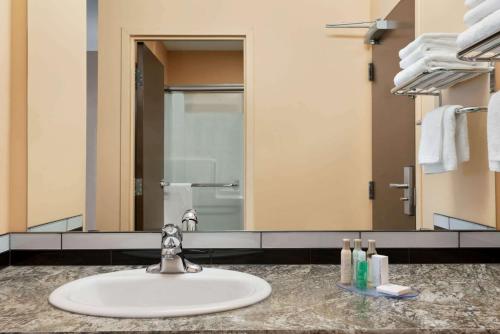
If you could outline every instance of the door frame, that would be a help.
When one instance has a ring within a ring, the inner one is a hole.
[[[254,151],[253,146],[254,136],[253,67],[253,31],[238,31],[227,34],[214,33],[186,34],[180,31],[174,32],[144,32],[140,28],[129,31],[122,28],[121,33],[121,67],[120,132],[120,213],[119,231],[134,231],[134,195],[135,173],[134,169],[135,161],[135,80],[136,46],[138,41],[147,40],[241,40],[243,44],[244,70],[244,103],[243,107],[244,117],[244,212],[243,217],[245,230],[254,230],[254,191],[253,187],[254,169]]]

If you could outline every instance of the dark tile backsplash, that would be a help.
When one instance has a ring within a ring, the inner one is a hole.
[[[10,251],[8,251],[0,253],[0,269],[6,267],[10,264]]]
[[[13,250],[0,254],[0,267],[10,264],[15,265],[148,265],[160,262],[160,251],[149,249],[136,249],[132,250]],[[340,249],[334,248],[308,249],[185,249],[186,258],[195,263],[204,264],[340,264]],[[440,248],[436,249],[428,248],[380,248],[376,251],[380,254],[389,256],[389,264],[428,263],[500,263],[500,248]]]

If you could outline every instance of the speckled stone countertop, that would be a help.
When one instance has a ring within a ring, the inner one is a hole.
[[[398,300],[360,296],[338,289],[335,284],[339,278],[339,267],[331,265],[289,265],[285,266],[251,265],[245,266],[217,266],[221,268],[237,270],[250,273],[264,278],[273,286],[272,296],[260,303],[246,308],[226,312],[190,317],[155,319],[122,319],[91,317],[64,312],[49,305],[47,300],[51,291],[62,284],[75,279],[99,273],[134,268],[110,266],[102,267],[8,267],[0,270],[0,332],[115,332],[124,331],[133,333],[144,332],[174,332],[283,333],[487,333],[500,333],[500,265],[391,265],[391,281],[417,288],[422,293],[414,300]]]

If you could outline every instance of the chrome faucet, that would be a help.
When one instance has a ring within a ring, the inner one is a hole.
[[[146,271],[149,273],[173,274],[180,273],[196,273],[202,271],[202,267],[187,260],[184,256],[182,246],[182,232],[180,228],[173,224],[167,224],[162,229],[161,254],[161,263],[147,267]],[[198,223],[197,222],[196,210],[187,210],[183,216],[182,221]]]

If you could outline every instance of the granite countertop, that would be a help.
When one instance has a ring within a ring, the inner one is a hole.
[[[135,268],[128,266],[82,267],[57,266],[35,267],[8,267],[0,270],[0,332],[107,332],[116,331],[139,332],[185,332],[274,333],[487,333],[500,333],[500,265],[391,265],[390,281],[417,288],[421,293],[416,300],[399,300],[359,296],[339,289],[335,284],[339,278],[339,266],[329,265],[264,265],[216,266],[220,268],[243,271],[262,277],[272,285],[273,291],[271,297],[258,304],[245,308],[226,312],[190,317],[154,319],[122,319],[91,317],[64,312],[49,305],[47,299],[51,291],[62,284],[75,279],[99,273]]]

